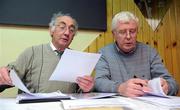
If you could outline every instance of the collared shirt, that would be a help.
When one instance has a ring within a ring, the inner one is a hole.
[[[50,42],[50,47],[51,47],[53,51],[57,50],[55,46],[54,46],[52,42]]]
[[[54,52],[57,56],[61,57],[61,56],[63,53],[64,52],[60,51],[57,49],[56,48],[53,44],[54,43],[50,42],[50,46]]]
[[[52,42],[50,42],[50,46],[56,55],[57,55],[59,54],[55,51],[57,50],[55,46],[54,46]]]

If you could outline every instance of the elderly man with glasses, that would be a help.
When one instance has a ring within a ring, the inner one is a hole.
[[[45,93],[52,92],[59,90],[63,93],[72,93],[80,91],[83,92],[90,92],[94,85],[94,81],[93,77],[89,76],[79,77],[77,79],[77,83],[64,82],[58,81],[49,81],[49,79],[60,59],[65,49],[68,48],[74,37],[78,29],[78,25],[75,19],[73,18],[68,14],[63,14],[60,12],[53,16],[50,23],[49,24],[49,29],[52,40],[50,43],[31,47],[26,49],[17,59],[16,61],[11,63],[6,67],[1,67],[0,70],[0,91],[2,91],[7,88],[13,86],[9,74],[10,69],[14,69],[25,85],[26,85],[30,92],[34,93],[43,92]]]

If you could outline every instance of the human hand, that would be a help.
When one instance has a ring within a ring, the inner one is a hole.
[[[12,85],[12,83],[11,79],[9,75],[9,69],[6,67],[1,67],[0,70],[0,85]]]
[[[95,82],[93,77],[91,76],[84,76],[82,77],[78,77],[77,79],[77,83],[79,87],[84,91],[82,92],[90,92],[90,91],[94,86]]]
[[[138,78],[132,78],[134,79],[130,79],[123,83],[119,85],[118,89],[118,93],[121,95],[129,97],[133,97],[142,96],[146,93],[143,91],[151,91],[151,89],[147,87],[148,82],[147,80],[143,80]]]
[[[169,89],[169,85],[167,81],[165,79],[161,78],[160,77],[161,86],[163,90],[164,93],[167,94],[168,94]]]

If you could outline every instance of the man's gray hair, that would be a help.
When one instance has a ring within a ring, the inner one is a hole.
[[[112,22],[111,29],[112,31],[116,29],[117,27],[118,22],[120,21],[125,22],[129,22],[130,20],[134,20],[137,24],[138,26],[139,24],[139,19],[132,13],[127,11],[123,11],[118,13],[113,17]]]
[[[56,24],[56,21],[58,17],[68,16],[69,17],[73,19],[75,27],[75,31],[79,30],[78,29],[78,24],[76,20],[69,14],[68,13],[66,14],[61,13],[63,12],[59,12],[54,14],[53,15],[49,24],[49,27],[53,29]]]

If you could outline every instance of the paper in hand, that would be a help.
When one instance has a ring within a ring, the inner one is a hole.
[[[63,54],[53,73],[50,78],[50,80],[62,81],[71,82],[76,82],[77,77],[81,76],[81,77],[85,75],[90,75],[92,72],[101,55],[102,54],[91,53],[76,51],[74,50],[66,49]]]

